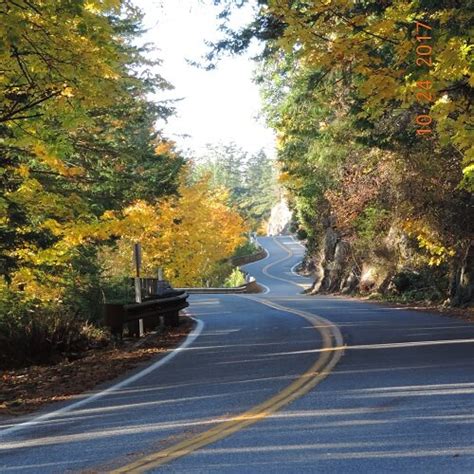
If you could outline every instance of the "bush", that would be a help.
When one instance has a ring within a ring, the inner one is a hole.
[[[0,296],[0,367],[7,368],[19,367],[35,363],[49,363],[57,361],[69,355],[84,351],[93,346],[105,345],[108,341],[108,336],[106,332],[93,326],[76,315],[65,304],[47,304],[32,300],[28,301],[21,300],[20,296],[3,287]]]
[[[407,270],[398,273],[391,279],[391,285],[395,291],[395,293],[401,297],[402,301],[408,302],[421,301],[438,301],[442,300],[447,291],[448,284],[448,280],[442,269],[427,268],[416,272]]]
[[[296,236],[298,240],[304,240],[308,238],[308,234],[307,232],[304,228],[300,227],[297,229]]]
[[[116,303],[123,304],[135,301],[135,294],[133,286],[129,277],[111,277],[100,281],[100,301],[103,303]]]
[[[398,273],[392,278],[392,282],[397,292],[401,293],[405,292],[409,290],[415,290],[421,288],[424,284],[422,275],[416,272],[404,271]]]
[[[237,248],[233,256],[236,257],[241,257],[256,254],[259,250],[259,248],[253,243],[249,240],[246,241],[246,242]]]
[[[235,268],[230,275],[226,280],[224,283],[224,287],[229,288],[237,287],[245,284],[246,282],[245,276],[241,270],[237,268]]]

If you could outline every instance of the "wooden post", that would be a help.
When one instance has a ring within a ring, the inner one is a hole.
[[[135,243],[134,246],[133,257],[136,274],[134,281],[135,285],[135,299],[136,303],[142,303],[141,286],[140,276],[141,264],[141,243]],[[142,337],[144,336],[144,326],[143,319],[139,319],[139,336]]]

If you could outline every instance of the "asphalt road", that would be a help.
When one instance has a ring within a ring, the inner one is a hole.
[[[0,428],[0,471],[37,473],[62,472],[102,472],[129,466],[124,472],[146,471],[153,472],[297,473],[302,472],[474,472],[474,325],[451,318],[333,297],[313,297],[300,294],[303,286],[310,282],[290,271],[303,255],[303,248],[289,237],[260,239],[270,255],[265,259],[246,267],[269,292],[253,297],[233,295],[193,295],[190,310],[200,322],[195,333],[174,358],[134,380],[103,392],[99,388],[94,398],[80,398],[76,404],[53,405],[30,419],[30,424],[4,423]],[[163,457],[174,451],[176,458],[163,464]],[[338,339],[338,330],[342,333],[343,343]]]

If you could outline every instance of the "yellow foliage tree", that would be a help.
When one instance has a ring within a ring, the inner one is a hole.
[[[336,83],[344,80],[344,86],[365,103],[357,118],[377,120],[390,108],[400,116],[405,109],[413,108],[412,127],[418,114],[422,114],[420,120],[433,121],[433,131],[430,127],[427,137],[436,137],[442,145],[450,144],[462,158],[463,179],[462,184],[466,189],[474,190],[474,152],[472,126],[472,89],[474,82],[472,71],[472,43],[470,33],[474,15],[472,8],[460,9],[454,2],[442,2],[428,6],[419,1],[401,0],[394,2],[359,2],[352,0],[328,0],[320,2],[289,2],[285,0],[270,0],[261,9],[262,14],[279,20],[285,27],[277,42],[282,50],[296,55],[299,66],[316,67],[325,72],[323,76]]]
[[[2,159],[0,167],[0,272],[4,277],[7,290],[22,299],[77,305],[80,292],[89,301],[97,302],[96,292],[100,273],[96,256],[97,249],[112,236],[120,236],[121,210],[139,199],[153,202],[158,198],[176,191],[176,181],[183,159],[172,145],[153,128],[156,121],[173,113],[170,108],[147,100],[149,95],[171,87],[159,74],[150,73],[151,67],[158,64],[146,55],[148,47],[138,46],[142,14],[131,2],[124,0],[89,0],[85,2],[31,1],[0,2],[0,15],[5,21],[0,22],[0,152]],[[89,307],[83,306],[82,316],[89,317]]]
[[[127,274],[132,275],[132,247],[135,242],[141,242],[143,251],[143,275],[155,276],[158,267],[162,267],[166,278],[175,286],[185,286],[202,285],[221,261],[229,257],[244,240],[242,235],[247,229],[243,219],[236,211],[228,206],[228,192],[224,189],[217,191],[210,190],[207,177],[194,184],[188,185],[182,180],[177,195],[160,200],[154,205],[139,200],[124,210],[123,218],[115,220],[109,229],[121,236],[116,250],[105,252],[103,257],[108,268],[108,273],[114,275]]]

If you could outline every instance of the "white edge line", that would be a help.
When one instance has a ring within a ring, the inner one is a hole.
[[[46,413],[30,420],[0,431],[0,438],[25,428],[39,424],[43,421],[71,411],[76,408],[80,407],[109,394],[140,379],[171,361],[175,357],[184,349],[191,345],[201,333],[204,327],[204,321],[191,317],[197,324],[196,328],[188,335],[183,343],[161,359],[141,371],[122,381],[102,391],[89,396],[83,399],[52,412]]]
[[[303,248],[306,249],[306,246],[304,245],[299,241],[295,239],[294,235],[291,235],[291,237],[295,243],[299,245]]]
[[[294,275],[299,277],[302,276],[298,274],[295,270],[295,268],[301,264],[301,262],[297,262],[296,264],[291,267],[290,272]]]
[[[347,346],[345,346],[343,337],[339,327],[334,323],[329,320],[311,312],[299,310],[275,303],[268,300],[260,299],[247,295],[239,295],[239,296],[262,304],[280,311],[294,314],[314,323],[315,320],[319,325],[329,327],[331,331],[331,335],[336,345],[332,350],[338,351],[343,354]],[[330,372],[337,363],[339,359],[332,359],[329,364],[325,369],[325,371]],[[321,331],[317,328],[318,332]]]
[[[261,246],[260,242],[258,242],[258,237],[256,240],[263,249],[266,253],[266,256],[262,259],[247,264],[242,266],[242,268],[250,266],[268,259],[270,257],[270,253],[267,249],[262,246]],[[256,279],[257,284],[262,287],[265,288],[265,291],[260,294],[267,294],[271,291],[269,287],[261,283],[257,280]]]
[[[262,259],[259,260],[255,262],[251,262],[253,263],[262,262],[260,261],[267,260],[270,256],[270,252],[260,244],[259,240],[257,237],[257,242],[260,246],[260,247],[264,249],[266,253],[266,256]]]

